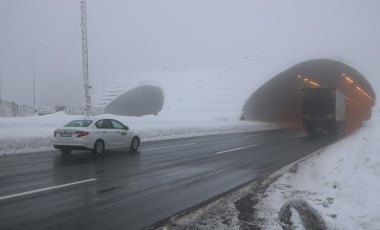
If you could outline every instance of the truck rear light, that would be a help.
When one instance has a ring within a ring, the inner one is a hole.
[[[76,133],[77,135],[78,133],[77,138],[82,137],[89,135],[89,132],[83,131],[77,131]]]

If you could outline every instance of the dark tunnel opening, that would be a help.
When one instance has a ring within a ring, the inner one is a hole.
[[[346,106],[347,110],[346,119],[346,123],[350,124],[358,124],[366,120],[370,119],[372,107],[375,103],[375,94],[372,87],[363,75],[353,68],[343,63],[336,61],[324,59],[315,59],[298,64],[279,74],[267,82],[251,95],[244,105],[243,112],[243,119],[269,122],[301,122],[301,88],[307,88],[328,87],[341,89],[346,97]]]
[[[128,116],[135,116],[140,117],[146,115],[157,115],[162,109],[164,102],[164,95],[161,89],[158,87],[150,85],[144,85],[146,86],[141,86],[124,93],[118,97],[108,104],[105,108],[105,113],[117,115]]]

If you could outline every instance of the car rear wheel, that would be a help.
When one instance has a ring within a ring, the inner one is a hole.
[[[93,152],[95,154],[100,154],[104,152],[104,142],[101,140],[97,140],[94,145]]]
[[[132,141],[130,146],[130,150],[134,152],[137,151],[140,146],[140,142],[139,138],[135,137],[132,139]]]

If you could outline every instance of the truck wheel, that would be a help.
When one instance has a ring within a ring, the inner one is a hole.
[[[307,129],[306,131],[305,129],[306,134],[310,136],[316,136],[317,134],[318,133],[314,130]]]
[[[72,150],[65,148],[61,149],[60,150],[61,153],[66,155],[70,154]]]
[[[334,135],[338,134],[338,128],[331,128],[329,132],[330,134]]]
[[[340,136],[345,136],[345,124],[341,124],[339,125],[338,134]]]

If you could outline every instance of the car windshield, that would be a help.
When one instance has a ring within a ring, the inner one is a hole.
[[[65,125],[64,127],[88,127],[92,122],[92,120],[75,120],[73,121],[72,121]]]

